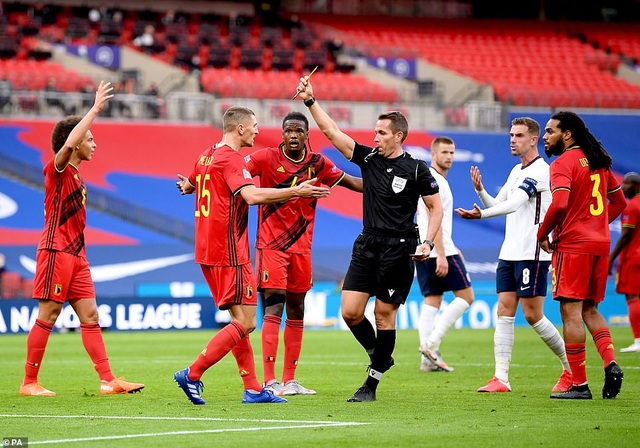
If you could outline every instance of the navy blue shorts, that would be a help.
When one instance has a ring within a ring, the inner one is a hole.
[[[471,286],[470,277],[460,255],[456,254],[451,256],[446,257],[449,268],[446,277],[440,277],[436,275],[436,258],[430,258],[423,262],[416,262],[416,266],[417,276],[421,292],[423,296],[432,295],[442,295],[447,291],[457,291],[465,289]]]
[[[496,289],[498,293],[503,292],[515,292],[517,297],[523,297],[546,296],[547,292],[548,276],[551,261],[537,261],[533,260],[523,261],[511,261],[499,260],[496,275]]]
[[[368,234],[363,232],[356,239],[353,246],[351,262],[343,283],[343,290],[365,292],[386,303],[399,304],[404,304],[410,291],[414,275],[414,262],[410,256],[416,249],[417,236],[391,237]]]

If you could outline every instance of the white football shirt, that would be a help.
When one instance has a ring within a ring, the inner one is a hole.
[[[551,254],[542,251],[537,240],[537,231],[544,218],[552,199],[549,178],[549,166],[543,158],[539,157],[527,165],[517,164],[512,170],[507,180],[495,198],[491,197],[485,190],[477,193],[486,209],[482,210],[482,218],[506,215],[506,222],[505,237],[500,251],[499,258],[506,261],[523,261],[528,260],[547,261],[551,260]]]
[[[443,234],[443,243],[445,252],[445,256],[458,255],[458,251],[452,239],[453,196],[448,182],[445,177],[436,171],[433,167],[429,167],[431,173],[438,183],[440,196],[443,208],[443,217],[441,226],[441,230]],[[424,241],[426,238],[429,220],[428,211],[421,197],[418,202],[417,220],[420,236],[420,241]],[[430,253],[430,258],[436,258],[438,254],[435,248]]]

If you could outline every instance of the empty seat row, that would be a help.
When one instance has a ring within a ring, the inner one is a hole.
[[[410,19],[398,19],[391,22],[382,17],[356,23],[332,15],[330,20],[322,17],[306,17],[306,20],[316,21],[314,28],[335,35],[344,41],[346,46],[353,46],[369,56],[407,55],[417,57],[483,83],[492,85],[499,100],[521,105],[557,105],[612,108],[635,108],[640,88],[614,76],[621,62],[620,57],[576,38],[576,29],[562,30],[558,24],[534,22],[450,21]]]

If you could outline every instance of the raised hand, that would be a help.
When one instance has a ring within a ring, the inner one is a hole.
[[[94,109],[98,112],[102,111],[107,101],[114,96],[113,91],[113,87],[111,82],[106,81],[101,81],[96,91],[96,95],[94,105]]]
[[[482,177],[479,168],[476,166],[471,166],[470,173],[472,182],[476,191],[481,191],[483,190]]]

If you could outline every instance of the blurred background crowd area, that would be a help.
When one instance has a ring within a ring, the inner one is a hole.
[[[514,9],[512,2],[459,0],[383,0],[161,1],[114,2],[86,0],[1,2],[0,35],[0,115],[60,116],[79,112],[92,104],[96,83],[105,78],[114,84],[117,96],[105,113],[105,117],[210,122],[219,119],[219,109],[229,104],[215,99],[256,99],[265,116],[280,112],[277,103],[290,97],[298,78],[318,66],[314,80],[321,98],[332,102],[335,115],[347,126],[366,126],[372,121],[368,107],[372,102],[412,108],[423,126],[500,127],[504,117],[503,108],[511,106],[640,109],[640,25],[640,4],[637,0],[588,2],[572,0],[522,2]]]

